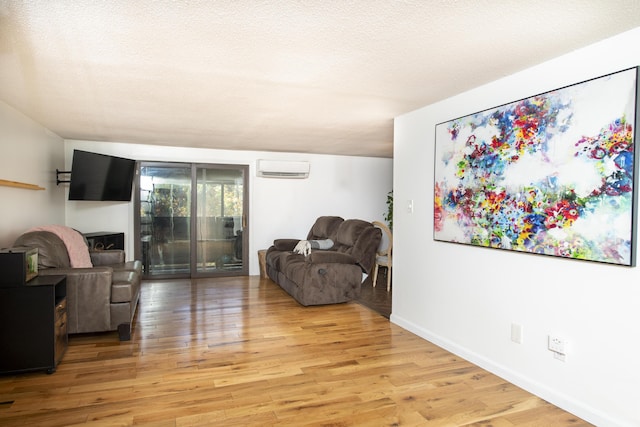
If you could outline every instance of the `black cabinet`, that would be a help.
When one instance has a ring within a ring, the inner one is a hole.
[[[84,235],[88,242],[91,249],[104,250],[115,249],[119,249],[124,250],[124,233],[120,232],[94,232],[92,233],[85,233]]]
[[[65,352],[68,344],[67,328],[66,293],[66,276],[39,276],[22,285],[0,288],[0,373],[42,370],[53,373]]]

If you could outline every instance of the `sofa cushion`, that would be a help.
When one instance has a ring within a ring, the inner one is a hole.
[[[293,281],[298,286],[304,286],[305,282],[305,278],[307,275],[307,271],[310,265],[305,261],[305,257],[301,255],[295,254],[291,254],[291,256],[287,257],[284,262],[282,266],[282,271],[286,277]]]
[[[335,250],[342,253],[347,253],[353,256],[361,267],[363,272],[369,274],[375,262],[375,256],[382,234],[380,229],[375,227],[370,223],[366,221],[355,219],[351,219],[343,222],[340,226],[337,232]]]
[[[309,256],[308,260],[313,263],[331,263],[352,264],[356,264],[357,260],[352,256],[348,254],[331,251],[314,251]]]
[[[336,238],[336,243],[344,247],[346,246],[351,247],[355,245],[358,238],[361,234],[364,229],[373,227],[371,223],[361,220],[355,219],[351,219],[343,222],[338,228]]]
[[[94,266],[104,266],[117,265],[122,264],[125,260],[125,255],[124,250],[116,249],[112,250],[91,250],[90,255]]]
[[[294,264],[301,263],[305,263],[305,258],[303,255],[289,252],[282,252],[279,257],[276,264],[279,266],[279,270],[285,272],[288,270],[289,266]]]
[[[340,217],[336,216],[322,216],[317,219],[312,227],[309,232],[306,240],[315,240],[332,239],[335,243],[335,235],[341,223],[343,223],[344,219]]]

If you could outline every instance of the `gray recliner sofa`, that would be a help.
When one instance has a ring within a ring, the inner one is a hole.
[[[357,219],[345,219],[335,216],[323,216],[318,218],[308,233],[306,241],[314,243],[313,247],[327,247],[326,241],[331,240],[327,249],[312,249],[308,256],[294,251],[301,239],[277,239],[267,251],[265,261],[267,275],[302,305],[321,305],[347,302],[359,296],[362,282],[371,271],[374,265],[376,252],[381,239],[381,230],[369,222]]]
[[[72,268],[66,245],[58,235],[48,231],[32,231],[22,234],[13,245],[38,248],[38,263],[39,275],[66,275],[68,334],[118,331],[120,341],[130,340],[132,323],[139,298],[142,268],[142,264],[139,260],[126,262],[124,250],[88,250],[93,268]]]

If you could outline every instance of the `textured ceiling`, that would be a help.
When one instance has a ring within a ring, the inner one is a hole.
[[[394,116],[432,103],[640,25],[640,2],[636,0],[541,0],[525,2],[508,0],[265,0],[261,1],[215,0],[104,0],[88,1],[66,0],[0,0],[0,99],[64,138],[227,149],[299,152],[392,157]]]

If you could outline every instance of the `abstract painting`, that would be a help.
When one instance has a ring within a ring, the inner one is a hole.
[[[637,68],[631,68],[442,123],[436,125],[435,149],[434,240],[630,266],[635,265],[635,146],[637,79]]]

